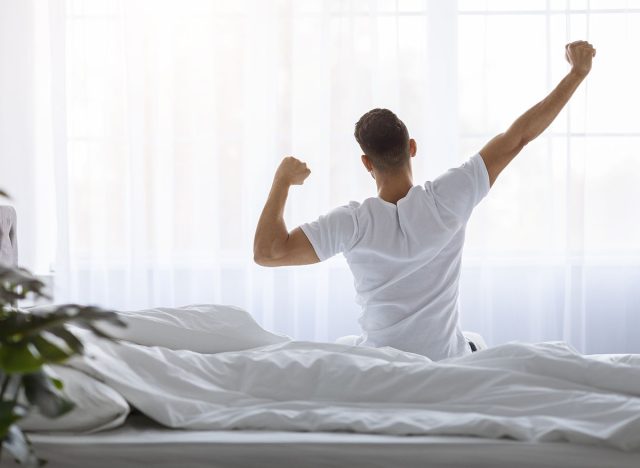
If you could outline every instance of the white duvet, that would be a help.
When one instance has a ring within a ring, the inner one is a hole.
[[[490,438],[508,437],[521,440],[560,441],[608,445],[625,450],[640,450],[640,355],[584,357],[563,343],[507,344],[460,358],[434,363],[424,357],[387,348],[377,349],[324,343],[296,342],[280,337],[277,343],[252,349],[208,354],[179,348],[189,348],[188,333],[183,333],[185,340],[182,347],[172,339],[172,347],[149,346],[127,342],[114,343],[85,336],[88,356],[71,361],[72,366],[104,382],[120,393],[131,404],[153,419],[168,427],[195,429],[257,429],[307,431],[346,431],[406,435],[469,435]]]

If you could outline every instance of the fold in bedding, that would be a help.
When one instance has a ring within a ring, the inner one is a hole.
[[[236,429],[255,429],[301,431],[337,431],[405,435],[460,435],[533,441],[565,441],[589,444],[602,444],[624,450],[640,450],[640,355],[592,358],[580,355],[564,343],[508,344],[461,357],[435,363],[424,357],[387,348],[376,349],[335,344],[288,341],[247,350],[208,354],[182,349],[107,341],[83,334],[88,356],[71,360],[72,366],[97,378],[115,389],[132,405],[157,422],[172,428],[223,430]]]

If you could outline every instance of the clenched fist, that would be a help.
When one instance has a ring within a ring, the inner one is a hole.
[[[291,156],[288,156],[283,159],[276,171],[274,178],[274,180],[279,181],[288,185],[302,185],[304,181],[309,175],[312,172],[307,168],[307,164]]]
[[[565,50],[565,56],[567,60],[572,66],[572,70],[584,78],[588,74],[591,69],[592,61],[596,54],[596,50],[591,44],[586,41],[576,41],[566,45]]]

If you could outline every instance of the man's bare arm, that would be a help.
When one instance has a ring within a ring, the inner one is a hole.
[[[310,242],[304,233],[299,227],[288,233],[284,219],[284,210],[290,185],[301,185],[311,172],[304,163],[292,157],[286,157],[282,161],[275,174],[271,190],[257,226],[254,241],[254,261],[263,266],[278,266],[312,264],[320,261]]]
[[[571,70],[548,96],[530,109],[521,116],[511,125],[507,131],[496,136],[485,145],[480,152],[489,173],[490,185],[494,183],[499,174],[528,143],[537,137],[551,124],[589,72],[591,68],[592,60],[596,52],[592,45],[585,41],[577,41],[567,45],[565,51],[567,60],[572,66]]]

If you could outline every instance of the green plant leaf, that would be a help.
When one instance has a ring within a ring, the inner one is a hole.
[[[75,353],[71,350],[67,351],[59,347],[46,339],[42,336],[36,336],[32,341],[38,352],[42,361],[46,363],[60,363],[64,361]]]
[[[66,346],[75,354],[79,354],[83,352],[84,347],[81,341],[72,333],[63,326],[58,326],[60,327],[51,328],[46,331],[56,336],[65,342]]]
[[[58,417],[70,411],[74,407],[73,403],[66,399],[51,381],[49,377],[44,371],[34,373],[23,375],[23,384],[27,400],[38,408],[43,415],[52,418]]]
[[[9,429],[6,436],[2,442],[3,446],[14,458],[20,464],[29,468],[33,468],[41,466],[44,462],[37,458],[30,443],[19,427],[13,424]]]
[[[11,399],[16,391],[24,391],[28,405],[18,404],[14,401],[0,401],[0,442],[21,464],[31,467],[39,466],[41,461],[37,459],[28,440],[15,423],[26,414],[29,407],[34,406],[45,416],[54,418],[63,415],[75,406],[62,393],[63,382],[48,375],[42,366],[47,363],[61,363],[73,355],[82,354],[84,348],[81,341],[67,325],[72,324],[90,330],[93,334],[103,338],[113,339],[94,324],[100,321],[106,321],[119,326],[127,326],[114,311],[105,310],[98,307],[70,304],[21,310],[17,308],[17,301],[31,295],[38,297],[47,297],[44,291],[45,285],[26,269],[0,265],[0,377],[3,383],[9,376],[16,385],[2,387],[2,394],[10,387]],[[0,190],[0,196],[5,194]]]
[[[57,378],[49,376],[49,378],[52,383],[58,390],[62,390],[64,388],[64,384],[63,381]]]
[[[101,338],[106,339],[111,341],[115,340],[109,335],[93,325],[93,324],[90,323],[85,326],[93,333],[93,334]]]
[[[5,317],[0,320],[0,341],[15,343],[31,339],[44,331],[49,331],[56,334],[56,330],[68,323],[90,329],[89,324],[99,320],[103,320],[119,326],[126,326],[115,312],[101,309],[93,306],[80,306],[73,304],[40,308],[24,311],[12,311],[5,313]],[[109,337],[102,333],[102,337]],[[66,341],[70,344],[71,339]]]
[[[38,297],[48,297],[43,291],[46,285],[24,268],[0,264],[0,296],[5,297],[10,297],[15,294],[21,298],[26,297],[30,292]]]
[[[0,401],[0,439],[3,439],[6,435],[10,426],[26,415],[27,411],[24,406],[13,401]]]
[[[0,367],[7,373],[28,373],[38,371],[41,367],[43,362],[35,348],[31,343],[9,344],[4,344],[0,343]]]
[[[0,289],[0,300],[5,303],[14,304],[18,300],[26,298],[26,293],[18,292],[14,291],[12,286],[10,287],[2,286]]]

